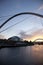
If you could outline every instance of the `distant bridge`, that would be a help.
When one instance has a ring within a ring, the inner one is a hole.
[[[0,27],[1,28],[9,21],[13,18],[18,16],[21,15],[28,14],[37,16],[43,18],[43,15],[37,13],[29,12],[21,12],[23,13],[19,13],[12,16],[5,21]]]
[[[39,41],[37,40],[41,41],[39,40],[43,41],[43,39],[39,38],[37,39],[35,39],[34,42]]]

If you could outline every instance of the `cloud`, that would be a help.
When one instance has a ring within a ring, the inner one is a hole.
[[[39,29],[37,30],[32,33],[33,35],[32,39],[34,40],[38,38],[43,38],[43,29]]]
[[[0,35],[0,39],[5,39],[4,35]]]
[[[31,39],[33,41],[38,38],[43,38],[43,29],[39,29],[35,31],[34,31],[30,34],[25,33],[27,32],[21,31],[19,34],[22,39],[30,41]]]
[[[43,10],[43,5],[42,5],[37,9],[39,10]]]
[[[28,40],[29,39],[30,40],[32,36],[31,34],[25,34],[27,33],[23,31],[22,30],[19,34],[21,38],[25,40],[25,39]]]
[[[38,35],[43,34],[43,29],[39,29],[34,32],[33,33],[34,35]]]

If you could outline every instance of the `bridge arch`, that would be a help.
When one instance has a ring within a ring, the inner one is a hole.
[[[19,15],[23,15],[28,14],[37,16],[43,18],[43,15],[37,13],[29,12],[21,12],[23,13],[19,13],[12,16],[5,21],[0,27],[1,28],[9,21],[13,18],[19,16]]]
[[[39,40],[43,41],[43,39],[39,38],[37,39],[35,39],[34,41],[35,43],[38,39]]]

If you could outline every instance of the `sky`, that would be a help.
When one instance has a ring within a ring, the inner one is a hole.
[[[19,16],[18,16],[14,18],[4,25],[0,30],[0,38],[4,38],[8,39],[10,37],[15,36],[19,36],[25,40],[32,40],[32,41],[38,38],[43,38],[43,19],[39,17],[31,15],[21,15]],[[16,14],[23,12],[31,12],[38,13],[43,15],[43,0],[0,0],[0,25],[10,17]],[[10,28],[6,30],[5,29],[8,27],[10,26]],[[15,25],[17,23],[19,24]],[[4,29],[6,31],[3,31]],[[21,22],[19,23],[17,22]],[[11,28],[11,26],[12,26],[12,27]],[[4,32],[1,32],[2,31]]]

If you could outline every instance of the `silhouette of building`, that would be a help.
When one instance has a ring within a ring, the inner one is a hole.
[[[23,41],[23,39],[21,39],[21,38],[17,36],[12,36],[14,37],[11,37],[7,40],[18,41]]]

